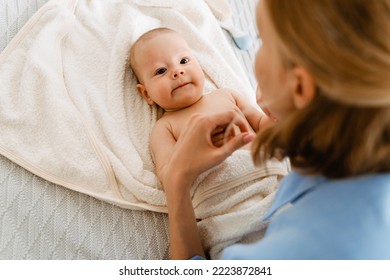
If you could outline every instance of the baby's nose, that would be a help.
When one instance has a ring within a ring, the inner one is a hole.
[[[184,70],[180,69],[178,69],[174,71],[172,76],[174,79],[178,78],[178,77],[183,75],[185,74]]]

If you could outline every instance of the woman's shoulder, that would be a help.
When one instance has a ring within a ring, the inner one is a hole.
[[[344,179],[327,179],[317,180],[318,184],[306,190],[296,197],[290,202],[292,206],[288,216],[298,221],[303,222],[308,221],[317,221],[308,227],[317,227],[317,229],[341,231],[349,229],[359,229],[369,234],[384,227],[390,235],[390,215],[389,211],[390,191],[390,173],[385,174],[377,174]],[[384,214],[387,220],[383,220]],[[289,186],[291,189],[295,186]]]
[[[284,194],[296,190],[298,193],[296,198],[293,198],[294,202],[300,201],[307,206],[313,204],[313,208],[318,205],[315,201],[318,199],[325,203],[327,199],[334,201],[339,201],[347,198],[352,203],[359,203],[363,200],[376,199],[380,202],[386,197],[390,196],[390,173],[375,174],[339,179],[330,179],[319,176],[304,176],[293,172],[289,174],[282,183]]]
[[[304,188],[294,196],[287,192],[287,197],[292,197],[291,201],[284,199],[286,203],[269,217],[270,221],[266,234],[262,240],[249,245],[236,245],[226,250],[225,258],[284,259],[390,259],[390,216],[388,204],[390,200],[390,174],[373,175],[341,180],[330,180],[324,179],[308,181],[319,182],[316,186]],[[290,178],[292,184],[298,184],[300,180],[307,180],[304,175],[301,179],[295,175]],[[295,187],[291,184],[290,189]]]
[[[340,204],[344,199],[350,202],[342,207],[347,209],[361,206],[362,203],[368,203],[367,208],[381,206],[386,207],[390,198],[390,173],[381,174],[369,175],[352,178],[333,180],[328,180],[318,187],[313,194],[313,198],[316,199],[326,198],[330,200],[338,201]]]

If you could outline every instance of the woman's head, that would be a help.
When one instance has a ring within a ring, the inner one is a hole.
[[[257,16],[260,33],[263,39],[263,46],[259,51],[255,62],[256,75],[262,92],[258,97],[259,102],[268,112],[279,120],[277,126],[258,136],[258,142],[255,146],[255,160],[258,160],[260,146],[264,146],[265,151],[273,156],[279,152],[290,157],[294,166],[324,174],[331,177],[343,177],[373,172],[390,171],[390,81],[390,13],[390,0],[347,0],[341,1],[333,0],[320,1],[298,0],[291,1],[281,0],[260,0]],[[283,108],[277,107],[280,102]],[[269,58],[268,64],[263,62]]]

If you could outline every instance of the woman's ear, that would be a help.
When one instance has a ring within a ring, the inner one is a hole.
[[[155,104],[155,103],[148,94],[148,93],[144,85],[140,84],[137,84],[136,88],[137,90],[141,95],[147,102],[151,106]]]
[[[300,109],[305,107],[312,101],[315,96],[316,92],[316,88],[314,80],[312,76],[305,68],[296,66],[293,70],[294,79],[293,94],[294,104],[297,109]]]

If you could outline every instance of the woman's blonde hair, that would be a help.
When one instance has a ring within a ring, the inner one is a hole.
[[[287,65],[298,65],[307,69],[314,77],[317,88],[315,101],[302,110],[298,110],[282,122],[258,135],[254,144],[254,159],[256,163],[269,157],[289,157],[293,166],[311,173],[319,173],[328,177],[337,178],[390,171],[390,0],[320,0],[316,1],[306,0],[264,0],[266,9],[279,41],[280,53]]]

